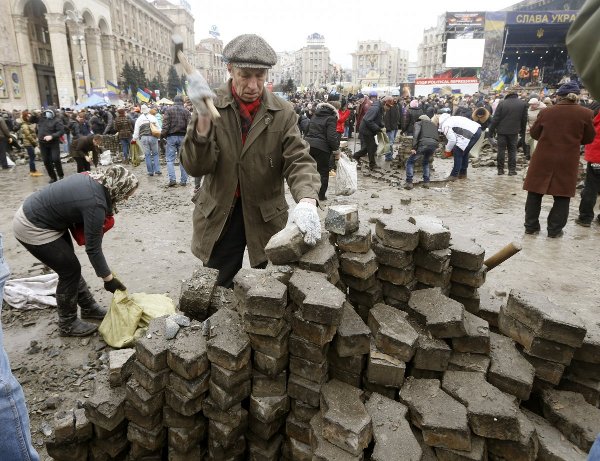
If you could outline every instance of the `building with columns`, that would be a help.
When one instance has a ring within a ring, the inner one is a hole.
[[[408,51],[393,47],[389,43],[378,40],[358,41],[356,52],[352,53],[353,61],[353,83],[357,84],[362,87],[367,86],[396,86],[402,83],[406,82],[408,74]]]
[[[62,107],[74,106],[79,99],[93,88],[105,87],[107,80],[117,84],[124,62],[135,63],[145,69],[146,75],[150,80],[159,73],[165,80],[172,61],[172,45],[171,36],[175,31],[184,38],[184,49],[191,61],[195,61],[193,18],[188,5],[181,0],[171,3],[164,0],[156,0],[156,5],[145,0],[6,0],[0,2],[0,37],[4,46],[0,50],[0,108],[13,109],[34,108],[51,105]]]
[[[438,17],[437,25],[433,27],[424,30],[422,42],[418,45],[417,77],[427,78],[432,77],[437,73],[441,73],[445,70],[443,53],[444,45],[444,37],[446,16],[443,14]]]
[[[306,46],[299,50],[295,54],[295,70],[296,74],[292,77],[298,85],[311,86],[319,87],[328,83],[329,76],[330,54],[329,50],[325,45],[325,37],[317,33],[308,36]]]
[[[199,41],[196,47],[196,69],[204,76],[208,83],[212,88],[216,88],[226,81],[228,75],[225,64],[223,61],[223,41],[216,37],[211,37]]]
[[[277,62],[273,68],[269,70],[268,79],[271,82],[275,85],[282,84],[280,83],[286,84],[290,78],[298,85],[299,81],[294,80],[297,75],[296,68],[296,57],[295,52],[285,52],[277,52]]]

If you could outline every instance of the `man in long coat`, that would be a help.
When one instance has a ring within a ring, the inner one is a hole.
[[[525,209],[525,233],[534,234],[540,231],[539,217],[543,195],[553,195],[554,203],[548,216],[547,227],[548,237],[555,238],[563,235],[563,229],[568,219],[570,198],[575,196],[580,156],[580,145],[592,143],[595,136],[592,111],[577,104],[577,95],[580,91],[578,84],[570,82],[561,86],[557,92],[559,99],[558,104],[541,111],[530,131],[531,138],[538,140],[535,154],[532,158],[523,187],[528,193]]]

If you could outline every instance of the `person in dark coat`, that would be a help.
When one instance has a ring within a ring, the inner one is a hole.
[[[439,144],[439,135],[438,126],[433,123],[427,115],[422,115],[414,126],[413,140],[411,154],[407,161],[406,168],[406,183],[404,188],[409,190],[413,188],[413,183],[414,165],[418,158],[422,156],[423,168],[423,180],[424,186],[430,182],[430,174],[429,161],[435,152]]]
[[[355,160],[360,161],[360,158],[368,154],[369,162],[369,168],[373,169],[377,167],[375,157],[377,149],[375,138],[377,134],[385,129],[383,119],[384,109],[383,104],[376,99],[371,105],[368,111],[363,118],[359,127],[359,135],[361,139],[361,149],[352,156]],[[391,97],[384,98],[384,105],[385,103],[385,99]]]
[[[309,123],[307,132],[304,139],[310,144],[310,155],[315,159],[321,180],[321,186],[319,192],[319,200],[323,201],[326,200],[326,193],[328,188],[329,176],[329,162],[332,152],[339,148],[340,138],[337,133],[336,128],[338,117],[338,112],[334,106],[328,103],[321,103],[317,105],[315,113]]]
[[[420,116],[425,114],[424,113],[420,106],[418,100],[415,99],[410,102],[409,107],[407,110],[404,131],[407,136],[412,136],[414,131],[414,124],[418,121]]]
[[[388,100],[386,104],[388,107],[384,114],[384,123],[389,140],[390,144],[390,150],[386,153],[385,158],[386,161],[392,161],[393,157],[393,146],[395,141],[399,126],[400,122],[400,110],[396,101],[393,97]]]
[[[81,318],[102,320],[107,311],[96,302],[81,274],[81,265],[75,253],[70,231],[74,226],[82,229],[86,252],[97,276],[103,279],[105,290],[113,292],[127,289],[112,273],[102,252],[102,242],[106,218],[117,212],[116,205],[131,196],[138,186],[138,179],[121,165],[112,165],[102,172],[91,174],[77,174],[41,189],[28,196],[13,218],[13,232],[18,241],[36,258],[58,274],[58,284],[56,290],[59,336],[88,336],[98,329],[96,325],[77,318],[77,305],[81,307]]]
[[[557,92],[559,99],[558,103],[541,111],[530,131],[532,138],[538,140],[535,154],[532,158],[523,187],[528,193],[525,208],[525,234],[537,234],[540,230],[539,216],[543,194],[553,195],[554,203],[547,220],[548,237],[555,238],[563,235],[563,229],[568,219],[570,198],[575,196],[578,174],[580,154],[580,145],[593,142],[595,135],[592,111],[577,104],[577,96],[580,90],[577,84],[571,82],[562,85]]]
[[[60,155],[60,138],[65,132],[63,124],[60,118],[56,117],[55,111],[48,107],[42,114],[38,122],[38,137],[40,150],[43,161],[50,179],[50,184],[64,177]]]
[[[92,161],[96,167],[98,163],[98,157],[100,153],[100,147],[102,140],[102,135],[90,135],[88,136],[82,136],[72,141],[70,148],[70,156],[76,161],[77,167],[77,172],[79,173],[91,170],[90,159],[90,152]]]
[[[497,163],[498,175],[503,175],[505,162],[506,151],[508,150],[508,175],[516,175],[516,163],[517,147],[519,136],[525,139],[526,128],[527,124],[527,105],[524,101],[520,99],[517,93],[513,91],[506,95],[503,101],[500,102],[494,113],[489,129],[492,139],[497,133],[498,137],[497,141],[498,145]]]

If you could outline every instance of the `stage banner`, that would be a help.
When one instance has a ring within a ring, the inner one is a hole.
[[[577,16],[578,12],[577,10],[565,10],[563,11],[529,12],[507,12],[507,17],[506,21],[508,25],[568,25],[574,22]]]
[[[480,74],[481,81],[484,86],[489,86],[499,81],[500,73],[500,69],[502,58],[507,12],[486,12],[484,36],[486,41],[483,63]]]
[[[462,27],[479,27],[483,28],[485,20],[485,12],[447,12],[446,15],[446,24],[448,28],[457,26]]]
[[[472,95],[479,91],[479,79],[466,77],[461,77],[459,78],[419,78],[415,80],[414,96],[418,97],[425,96],[432,94],[446,95],[457,94]]]

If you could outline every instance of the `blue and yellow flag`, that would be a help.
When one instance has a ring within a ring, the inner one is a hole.
[[[150,99],[150,94],[147,93],[143,90],[139,88],[138,88],[136,96],[139,102],[140,101],[145,103],[148,102]]]
[[[108,91],[116,94],[120,94],[121,90],[120,89],[117,85],[112,82],[107,80],[106,83],[106,87]]]

